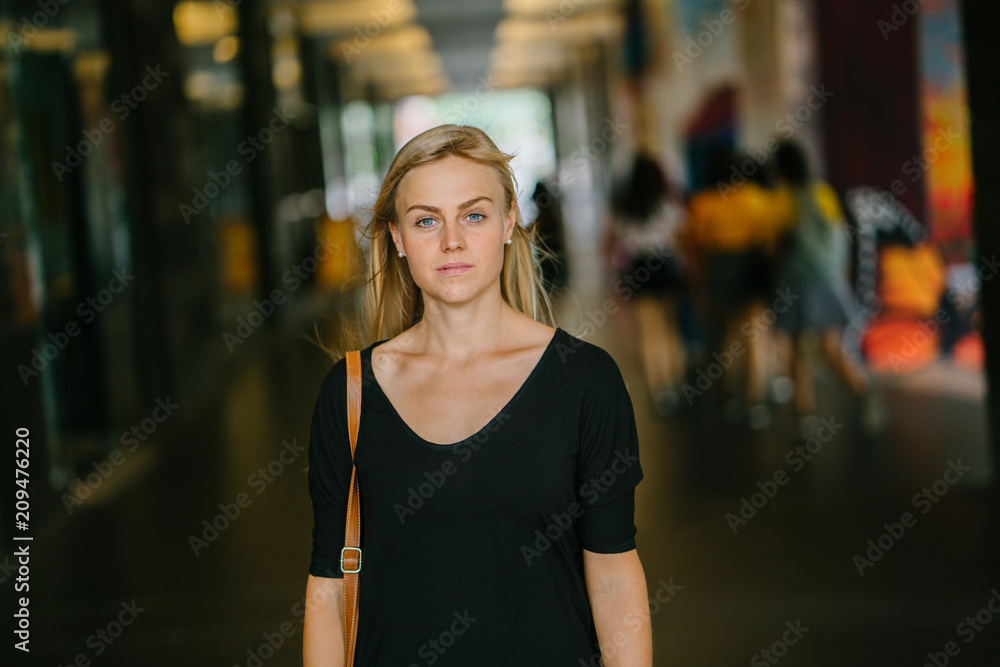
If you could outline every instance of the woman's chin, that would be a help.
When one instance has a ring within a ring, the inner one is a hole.
[[[471,304],[486,297],[488,290],[471,285],[457,285],[449,286],[443,289],[438,285],[436,289],[426,290],[422,289],[425,306],[430,301],[436,302],[442,306],[455,307]]]

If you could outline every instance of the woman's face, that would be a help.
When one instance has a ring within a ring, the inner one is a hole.
[[[397,251],[403,252],[416,285],[422,290],[425,301],[432,299],[451,304],[468,303],[494,288],[499,289],[499,278],[503,265],[505,240],[511,237],[516,219],[515,204],[505,213],[505,195],[499,176],[494,168],[462,157],[451,156],[416,168],[404,176],[398,188],[396,205],[397,220],[389,226]]]

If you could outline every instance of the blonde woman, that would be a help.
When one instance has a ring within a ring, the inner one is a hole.
[[[364,385],[356,461],[362,500],[363,554],[355,662],[359,665],[598,665],[644,666],[652,663],[651,629],[644,574],[634,545],[634,487],[642,479],[632,407],[617,365],[605,351],[549,325],[548,301],[540,285],[530,234],[520,223],[509,160],[480,129],[444,125],[417,136],[398,152],[384,181],[367,231],[372,245],[366,307],[372,343],[361,351]],[[344,360],[332,367],[320,389],[312,424],[309,477],[315,520],[304,635],[304,663],[308,666],[344,665],[343,580],[339,568],[351,466],[346,421]]]

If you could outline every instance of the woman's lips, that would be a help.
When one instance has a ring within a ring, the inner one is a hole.
[[[448,264],[436,270],[441,274],[446,275],[459,275],[463,274],[473,267],[469,265],[465,264]]]

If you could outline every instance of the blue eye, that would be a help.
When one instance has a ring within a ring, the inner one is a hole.
[[[432,218],[424,218],[416,221],[415,224],[416,226],[425,228],[430,226],[430,224],[424,225],[425,222],[433,224],[436,221]]]
[[[468,217],[471,222],[480,222],[485,219],[484,215],[480,213],[471,213]]]

